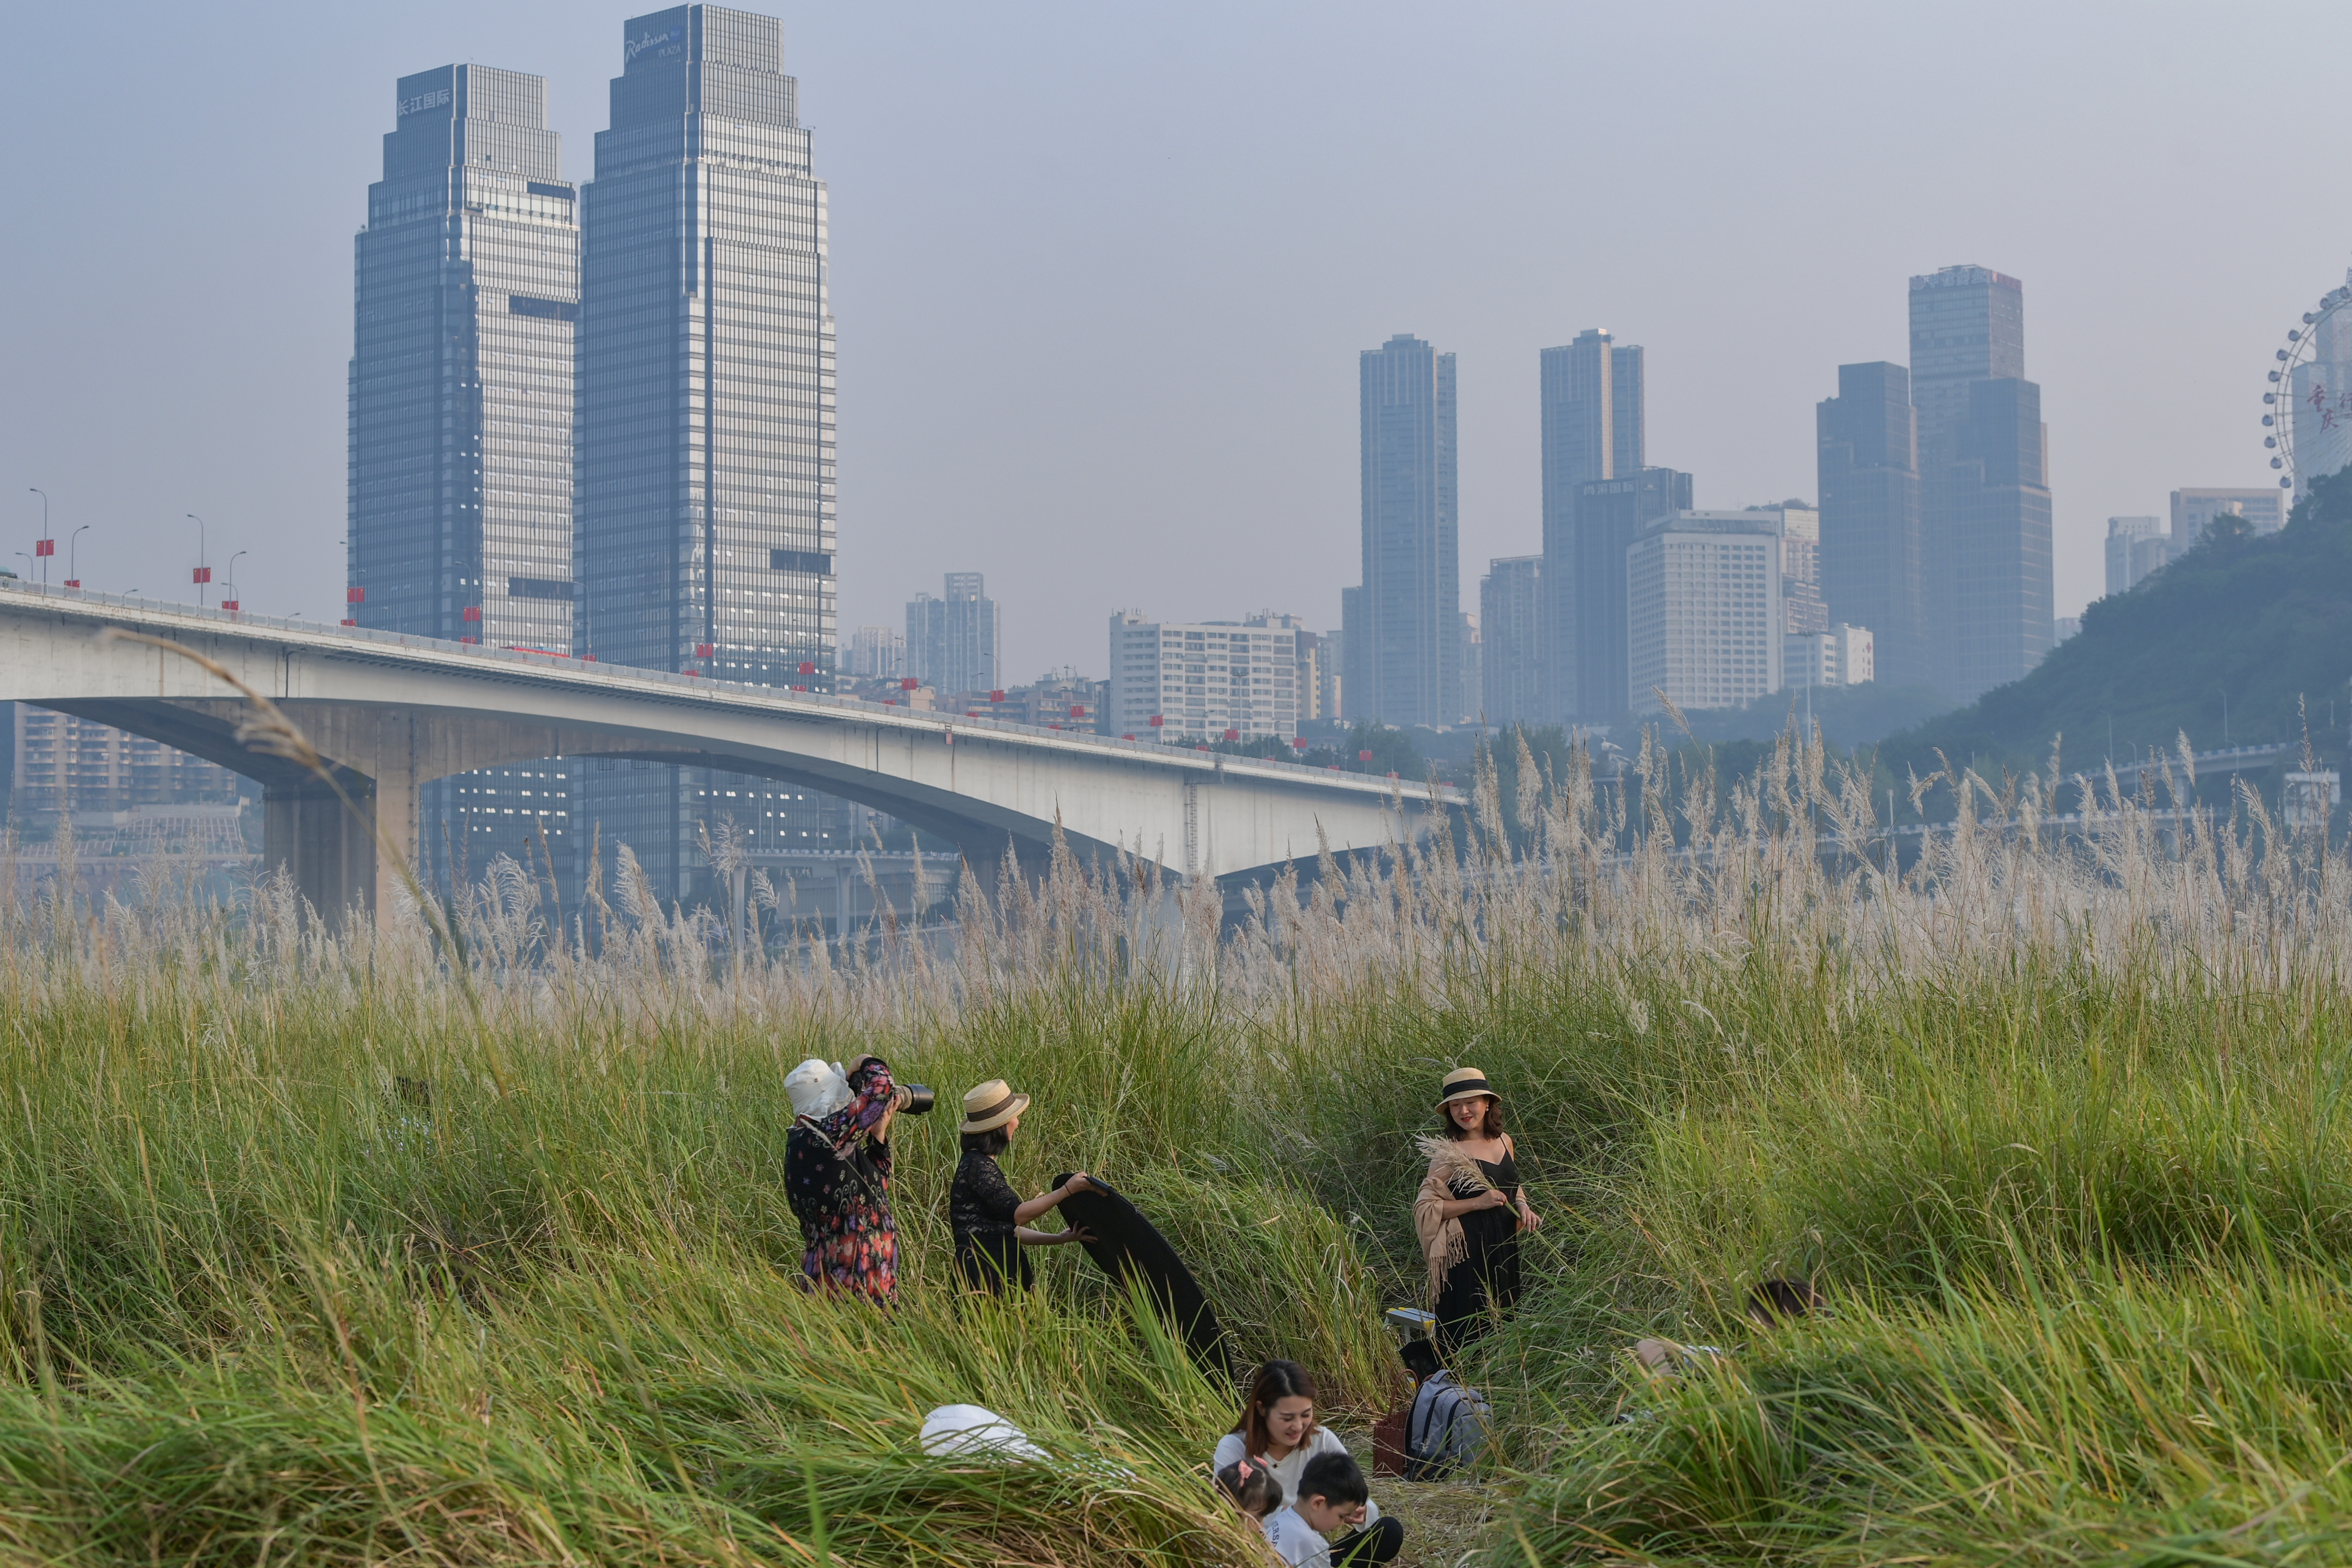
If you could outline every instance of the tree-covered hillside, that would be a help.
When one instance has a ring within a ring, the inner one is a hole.
[[[2184,731],[2199,752],[2298,736],[2298,700],[2307,702],[2313,746],[2324,756],[2341,759],[2352,698],[2352,469],[2316,482],[2281,533],[2264,538],[2219,530],[2183,557],[2128,592],[2089,605],[2079,634],[2056,648],[2027,677],[1986,694],[1978,702],[1886,739],[1880,759],[1899,778],[1907,767],[1924,775],[1937,768],[1937,752],[1987,775],[2047,768],[2053,738],[2063,735],[2062,763],[2067,773],[2097,771],[2110,752],[2121,763],[2151,746],[2170,750]]]

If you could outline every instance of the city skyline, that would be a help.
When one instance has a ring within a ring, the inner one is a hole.
[[[1641,245],[1544,266],[1553,216],[1507,213],[1489,184],[1454,205],[1445,237],[1369,252],[1334,198],[1284,214],[1269,184],[1214,182],[1259,230],[1239,330],[1257,342],[1251,385],[1213,403],[1194,395],[1206,362],[1188,348],[1171,368],[1109,353],[1238,284],[1240,273],[1183,244],[1168,254],[1200,280],[1169,291],[1148,252],[1167,237],[1104,178],[1162,142],[1202,47],[1154,36],[1115,93],[1069,68],[1126,41],[1108,21],[1055,40],[1042,14],[1014,13],[992,36],[942,13],[936,45],[889,26],[783,11],[795,58],[823,95],[830,177],[861,209],[842,231],[868,261],[845,319],[857,340],[845,485],[859,521],[842,563],[851,624],[887,621],[925,577],[902,563],[952,555],[987,571],[1007,596],[1012,668],[1089,661],[1092,616],[1045,612],[1150,598],[1170,615],[1215,614],[1221,572],[1192,560],[1156,584],[1081,548],[1110,518],[1141,531],[1210,514],[1208,556],[1269,539],[1264,595],[1332,626],[1345,574],[1319,570],[1351,531],[1350,424],[1317,401],[1353,351],[1404,322],[1456,352],[1465,369],[1462,552],[1469,563],[1530,550],[1540,451],[1523,357],[1597,321],[1632,323],[1660,368],[1650,413],[1652,447],[1700,477],[1699,504],[1729,507],[1811,493],[1812,411],[1835,364],[1906,357],[1888,279],[1969,257],[2031,279],[2037,294],[2034,370],[2059,439],[2058,610],[2099,593],[2105,517],[2160,511],[2172,488],[2262,484],[2255,374],[2283,327],[2340,277],[2344,237],[2322,220],[2213,177],[2234,136],[2150,142],[2106,132],[2119,93],[2176,78],[2183,68],[2135,44],[2065,103],[2031,98],[1967,155],[1900,126],[1864,161],[1914,162],[1942,183],[1784,256],[1742,255],[1742,268],[1780,307],[1748,312],[1703,282],[1714,262]],[[338,616],[342,365],[349,337],[348,240],[381,132],[380,83],[441,60],[472,58],[547,77],[552,125],[576,141],[599,128],[614,10],[598,15],[520,5],[493,16],[428,5],[397,17],[331,18],[303,38],[292,107],[197,91],[230,58],[268,62],[293,45],[261,22],[219,28],[135,5],[110,58],[143,96],[124,124],[76,131],[75,186],[122,181],[163,125],[226,182],[203,198],[154,192],[188,257],[159,287],[125,286],[102,209],[70,264],[19,254],[12,292],[57,308],[15,315],[11,350],[29,369],[0,458],[53,496],[59,535],[82,521],[81,570],[94,586],[169,593],[194,559],[194,510],[209,519],[214,565],[245,546],[243,598],[259,610]],[[1722,176],[1692,163],[1697,129],[1604,168],[1498,109],[1453,122],[1404,156],[1572,174],[1578,210],[1603,205],[1641,233],[1682,166],[1744,224],[1802,191],[1825,130],[1799,116],[1750,137]],[[1245,25],[1256,53],[1213,68],[1207,84],[1227,118],[1201,162],[1217,167],[1245,142],[1279,146],[1346,191],[1337,143],[1302,121],[1332,101],[1319,77],[1279,116],[1273,84],[1322,33],[1306,13]],[[1479,19],[1432,40],[1377,7],[1338,49],[1353,62],[1425,51],[1437,102],[1463,108],[1472,85],[1591,40],[1591,26],[1520,16]],[[2288,215],[2279,242],[2249,258],[2196,241],[2156,256],[2123,237],[2160,185],[2169,202],[2259,202]],[[1698,68],[1789,67],[1806,91],[1905,43],[1895,22],[1853,24],[1819,62],[1730,17]],[[1024,95],[999,133],[1066,166],[1055,179],[1027,152],[1013,200],[985,197],[937,126]],[[961,409],[927,383],[943,363],[1005,363],[986,322],[1019,321],[1024,344],[1004,414]],[[152,389],[123,410],[141,464],[108,464],[61,413],[142,378]],[[2120,160],[2092,201],[2016,155],[2028,144],[2094,146]],[[2230,36],[2188,16],[2200,93],[2241,91],[2255,64]],[[2047,20],[2030,78],[2047,83],[2114,43],[2095,21]],[[307,129],[262,177],[226,158],[238,137],[291,112]],[[29,145],[57,144],[67,84],[36,80],[10,109]],[[1906,83],[1906,98],[1958,102],[1978,47],[1963,44]],[[1062,456],[1039,494],[1014,479],[1012,406]],[[1150,284],[1113,301],[1072,283],[1133,242]],[[1066,216],[1108,198],[1121,219],[1040,269]],[[1022,267],[1054,309],[968,310]],[[992,237],[952,264],[920,241],[979,216]],[[2195,295],[2159,358],[2134,341],[2138,321]],[[1146,468],[1177,476],[1148,495],[1118,487],[1118,473]],[[60,330],[74,319],[117,322],[121,344]],[[1218,452],[1210,464],[1164,463],[1161,444]],[[1171,222],[1207,196],[1186,183],[1168,195]],[[1068,142],[1071,115],[1097,123],[1094,146]],[[266,287],[247,258],[257,245],[275,250]],[[245,334],[264,297],[273,332]],[[974,504],[942,506],[947,474]],[[1632,100],[1605,83],[1596,114]],[[36,47],[65,24],[33,16]],[[264,462],[252,432],[278,433]]]

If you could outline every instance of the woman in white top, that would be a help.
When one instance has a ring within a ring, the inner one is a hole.
[[[1212,1459],[1213,1472],[1245,1458],[1266,1465],[1282,1483],[1286,1498],[1297,1498],[1299,1482],[1307,1463],[1319,1454],[1349,1452],[1343,1441],[1315,1419],[1317,1391],[1313,1377],[1297,1363],[1279,1360],[1265,1363],[1256,1373],[1237,1426],[1220,1439]],[[1388,1563],[1400,1552],[1404,1533],[1400,1521],[1382,1517],[1376,1502],[1367,1500],[1363,1521],[1357,1529],[1329,1543],[1332,1564]]]

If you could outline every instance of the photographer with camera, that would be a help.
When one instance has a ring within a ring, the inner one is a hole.
[[[990,1079],[963,1097],[964,1116],[959,1126],[962,1152],[949,1196],[957,1270],[967,1289],[1002,1295],[1010,1282],[1028,1289],[1034,1280],[1023,1247],[1091,1240],[1091,1233],[1075,1227],[1051,1233],[1034,1229],[1028,1224],[1070,1197],[1092,1190],[1085,1173],[1071,1174],[1063,1185],[1024,1202],[996,1163],[1030,1103],[1030,1096],[1014,1092],[1004,1079]]]
[[[815,1058],[799,1064],[784,1079],[796,1113],[786,1148],[786,1194],[803,1235],[803,1273],[809,1288],[863,1296],[881,1305],[894,1304],[898,1258],[896,1229],[887,1191],[891,1164],[888,1131],[898,1113],[924,1114],[933,1107],[933,1093],[922,1085],[896,1085],[884,1060],[868,1054],[845,1071]]]

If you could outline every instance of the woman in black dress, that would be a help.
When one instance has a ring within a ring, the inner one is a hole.
[[[1499,1100],[1482,1070],[1465,1067],[1446,1075],[1438,1108],[1445,1135],[1419,1140],[1431,1163],[1414,1205],[1416,1231],[1424,1247],[1439,1348],[1449,1358],[1463,1344],[1483,1333],[1514,1308],[1521,1290],[1517,1242],[1521,1230],[1533,1231],[1542,1223],[1524,1195],[1511,1140],[1503,1130]]]
[[[1018,1197],[997,1163],[1031,1099],[1013,1091],[1004,1080],[995,1079],[972,1089],[963,1099],[964,1117],[960,1128],[962,1152],[949,1196],[957,1269],[967,1289],[1002,1295],[1009,1282],[1030,1288],[1034,1276],[1022,1248],[1091,1239],[1089,1233],[1078,1228],[1044,1233],[1027,1224],[1068,1198],[1091,1189],[1084,1173],[1071,1175],[1064,1185],[1025,1202]]]

